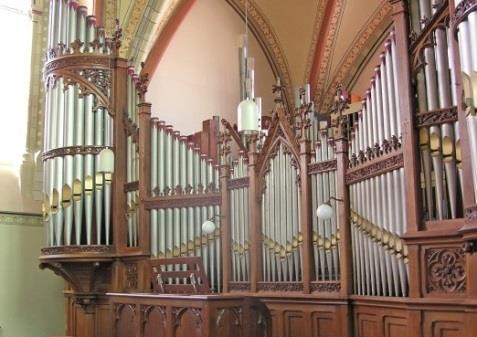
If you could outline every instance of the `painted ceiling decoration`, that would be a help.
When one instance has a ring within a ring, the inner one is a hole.
[[[325,19],[326,10],[327,6],[330,1],[328,0],[324,0],[319,2],[319,6],[317,11],[310,45],[308,55],[303,82],[310,82],[310,77],[314,60],[315,60],[315,55],[317,50],[319,38],[320,38],[322,29],[323,22]]]
[[[372,15],[363,25],[343,28],[344,13],[351,0],[302,0],[289,7],[289,22],[285,20],[282,11],[283,3],[277,3],[270,0],[249,0],[250,29],[261,46],[275,76],[279,77],[286,88],[285,99],[289,107],[293,106],[294,88],[307,82],[311,82],[314,101],[319,111],[325,112],[331,101],[337,83],[349,84],[354,72],[359,70],[359,63],[365,59],[370,46],[374,46],[384,31],[388,28],[390,20],[390,6],[387,0],[375,1],[370,6],[378,5]],[[114,29],[115,18],[113,13],[122,14],[123,38],[122,56],[133,60],[137,67],[142,61],[146,61],[149,72],[155,68],[175,30],[181,21],[186,12],[180,9],[197,1],[195,0],[108,0],[104,0],[104,24],[107,30]],[[343,35],[354,37],[349,47],[336,66],[336,42]],[[299,23],[304,35],[296,37],[303,47],[298,51],[294,48],[296,41],[292,42],[288,28]],[[245,0],[224,0],[244,19]],[[118,7],[125,8],[127,5],[127,15],[118,12]],[[302,59],[301,64],[296,64],[299,55],[305,55]],[[339,29],[346,29],[345,33]]]
[[[317,102],[319,103],[318,107],[323,111],[327,111],[332,103],[336,88],[338,84],[342,84],[347,89],[349,82],[353,77],[353,73],[357,71],[361,60],[365,59],[369,52],[379,39],[383,32],[387,30],[391,23],[391,15],[392,6],[387,2],[383,2],[379,8],[364,26],[362,30],[358,32],[353,42],[338,66],[336,71],[326,83],[326,87],[320,88],[324,93]]]
[[[344,5],[342,0],[328,0],[326,13],[327,17],[323,20],[320,31],[321,38],[317,42],[318,46],[315,55],[314,63],[311,68],[310,81],[314,90],[314,98],[315,106],[319,109],[321,100],[322,101],[328,73],[329,73],[330,59],[332,55],[333,47],[336,38],[338,23],[342,14]]]

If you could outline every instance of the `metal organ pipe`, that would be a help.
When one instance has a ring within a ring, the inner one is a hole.
[[[111,244],[109,230],[111,199],[111,176],[107,174],[106,185],[102,173],[98,175],[98,164],[94,154],[79,152],[74,153],[65,149],[63,154],[49,154],[45,158],[45,207],[47,211],[48,231],[48,245],[53,246],[64,245]],[[105,107],[97,107],[98,99],[93,93],[84,94],[75,82],[60,75],[55,78],[47,74],[46,98],[45,115],[45,152],[64,148],[99,147],[112,146],[112,120]],[[105,48],[106,40],[103,30],[96,27],[96,19],[91,16],[87,17],[87,9],[74,0],[50,0],[47,63],[57,57],[77,53],[93,53],[97,54],[110,53],[109,49]],[[95,50],[91,48],[91,42],[96,41],[99,48]],[[98,235],[93,238],[93,223],[97,224],[94,232]],[[85,77],[89,75],[82,71],[78,74]],[[95,202],[95,211],[92,209]],[[110,70],[97,70],[106,72]],[[92,220],[95,213],[96,219]]]
[[[405,264],[406,250],[400,237],[405,232],[404,205],[402,189],[404,176],[403,169],[399,168],[392,171],[355,182],[350,185],[351,228],[353,275],[354,275],[353,288],[355,293],[361,295],[386,296],[405,296],[407,292],[407,272]],[[397,88],[393,32],[386,43],[370,87],[363,102],[363,107],[360,116],[356,116],[351,133],[351,169],[370,162],[382,160],[380,156],[398,150],[397,143],[400,136],[399,102]]]
[[[477,87],[476,83],[477,73],[477,45],[473,38],[477,32],[476,26],[477,24],[477,13],[473,11],[468,14],[467,19],[459,23],[457,31],[459,46],[461,66],[463,86],[465,93],[465,103],[467,106],[467,116],[466,120],[469,138],[470,154],[472,169],[472,174],[474,185],[474,199],[477,200],[477,120],[475,110],[477,99]],[[463,0],[455,0],[456,7],[460,5]]]
[[[153,196],[164,198],[185,195],[200,195],[217,191],[219,187],[219,174],[212,160],[200,153],[200,149],[190,142],[186,136],[182,136],[170,126],[161,121],[153,121],[151,125],[151,188],[154,193]],[[217,232],[206,234],[202,232],[202,223],[210,218],[220,227],[220,206],[212,205],[200,206],[175,207],[151,209],[151,255],[161,257],[201,256],[210,281],[210,286],[213,291],[218,291],[222,288],[220,273],[221,253],[221,242]],[[166,280],[166,282],[183,283],[187,280],[180,278]],[[184,265],[169,266],[169,270],[184,270]]]
[[[419,127],[419,141],[421,150],[423,194],[425,201],[427,217],[430,220],[437,219],[456,218],[462,206],[458,204],[458,193],[462,193],[458,183],[458,169],[456,160],[458,140],[455,134],[456,123],[447,123]],[[415,51],[419,54],[422,50],[424,56],[423,73],[421,69],[416,76],[417,92],[420,113],[437,113],[441,110],[453,109],[456,104],[452,87],[453,80],[449,72],[451,65],[449,61],[448,44],[448,28],[443,24],[438,24],[429,33],[435,43],[423,46],[421,50]],[[436,1],[420,0],[418,8],[420,17],[421,29],[427,26],[436,12],[440,2]]]

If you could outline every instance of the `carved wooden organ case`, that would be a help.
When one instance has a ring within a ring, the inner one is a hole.
[[[275,105],[263,135],[241,136],[227,120],[210,119],[200,133],[185,137],[164,122],[151,117],[151,105],[146,102],[147,75],[139,74],[118,56],[121,34],[119,27],[110,38],[75,0],[51,0],[47,58],[44,68],[46,102],[44,155],[44,219],[47,235],[39,266],[51,269],[67,281],[66,299],[67,335],[82,336],[247,336],[246,331],[256,331],[251,335],[294,336],[471,336],[477,328],[477,283],[470,270],[477,264],[475,256],[477,233],[477,124],[475,115],[477,58],[477,5],[472,1],[393,1],[393,23],[382,45],[382,54],[359,113],[349,113],[339,90],[330,116],[314,112],[309,102],[291,111],[283,102],[283,87],[274,86]],[[201,256],[212,295],[201,297],[153,297],[149,259],[186,257]],[[114,150],[114,170],[105,171],[101,162],[103,149]],[[330,220],[316,218],[317,206],[329,202],[334,211]],[[202,223],[210,219],[218,226],[213,233],[202,233]]]

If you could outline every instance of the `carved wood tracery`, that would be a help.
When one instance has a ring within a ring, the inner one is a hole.
[[[445,293],[450,294],[465,293],[467,286],[466,278],[465,257],[463,249],[459,247],[447,247],[443,248],[429,248],[425,250],[426,276],[426,291],[429,293]]]
[[[47,62],[44,67],[44,78],[47,85],[55,84],[56,79],[60,77],[64,78],[64,85],[78,85],[81,95],[93,94],[97,97],[96,108],[106,108],[110,114],[114,115],[111,108],[109,93],[111,89],[111,77],[114,60],[108,55],[81,54],[66,54],[55,58]]]

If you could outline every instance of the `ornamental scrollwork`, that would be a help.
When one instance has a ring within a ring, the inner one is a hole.
[[[311,291],[322,292],[339,292],[341,289],[341,283],[339,282],[313,282],[311,285]]]
[[[427,249],[425,253],[425,258],[427,269],[426,287],[428,293],[465,293],[467,285],[466,282],[465,261],[465,257],[463,249],[459,247],[451,247],[449,248],[435,248]]]
[[[275,291],[279,292],[294,291],[303,291],[304,287],[303,288],[303,283],[299,282],[282,282],[278,283],[272,282],[259,282],[258,285],[257,289],[260,291]]]
[[[250,283],[246,282],[229,282],[229,290],[232,291],[250,291],[251,287],[250,288]]]
[[[367,165],[362,165],[365,167],[358,167],[346,174],[345,180],[347,185],[353,184],[360,181],[366,180],[371,178],[403,167],[404,162],[402,153],[399,153],[389,157],[385,157],[381,160],[376,162],[372,162]]]
[[[425,127],[447,123],[451,123],[456,122],[458,118],[457,113],[457,107],[452,107],[450,108],[435,110],[416,115],[416,127],[420,128],[421,127]]]
[[[454,27],[457,28],[457,27],[461,22],[465,21],[470,13],[477,10],[477,0],[463,0],[456,6],[453,21]],[[459,29],[453,29],[456,33]]]
[[[126,263],[126,289],[133,290],[138,288],[138,274],[137,263]]]

